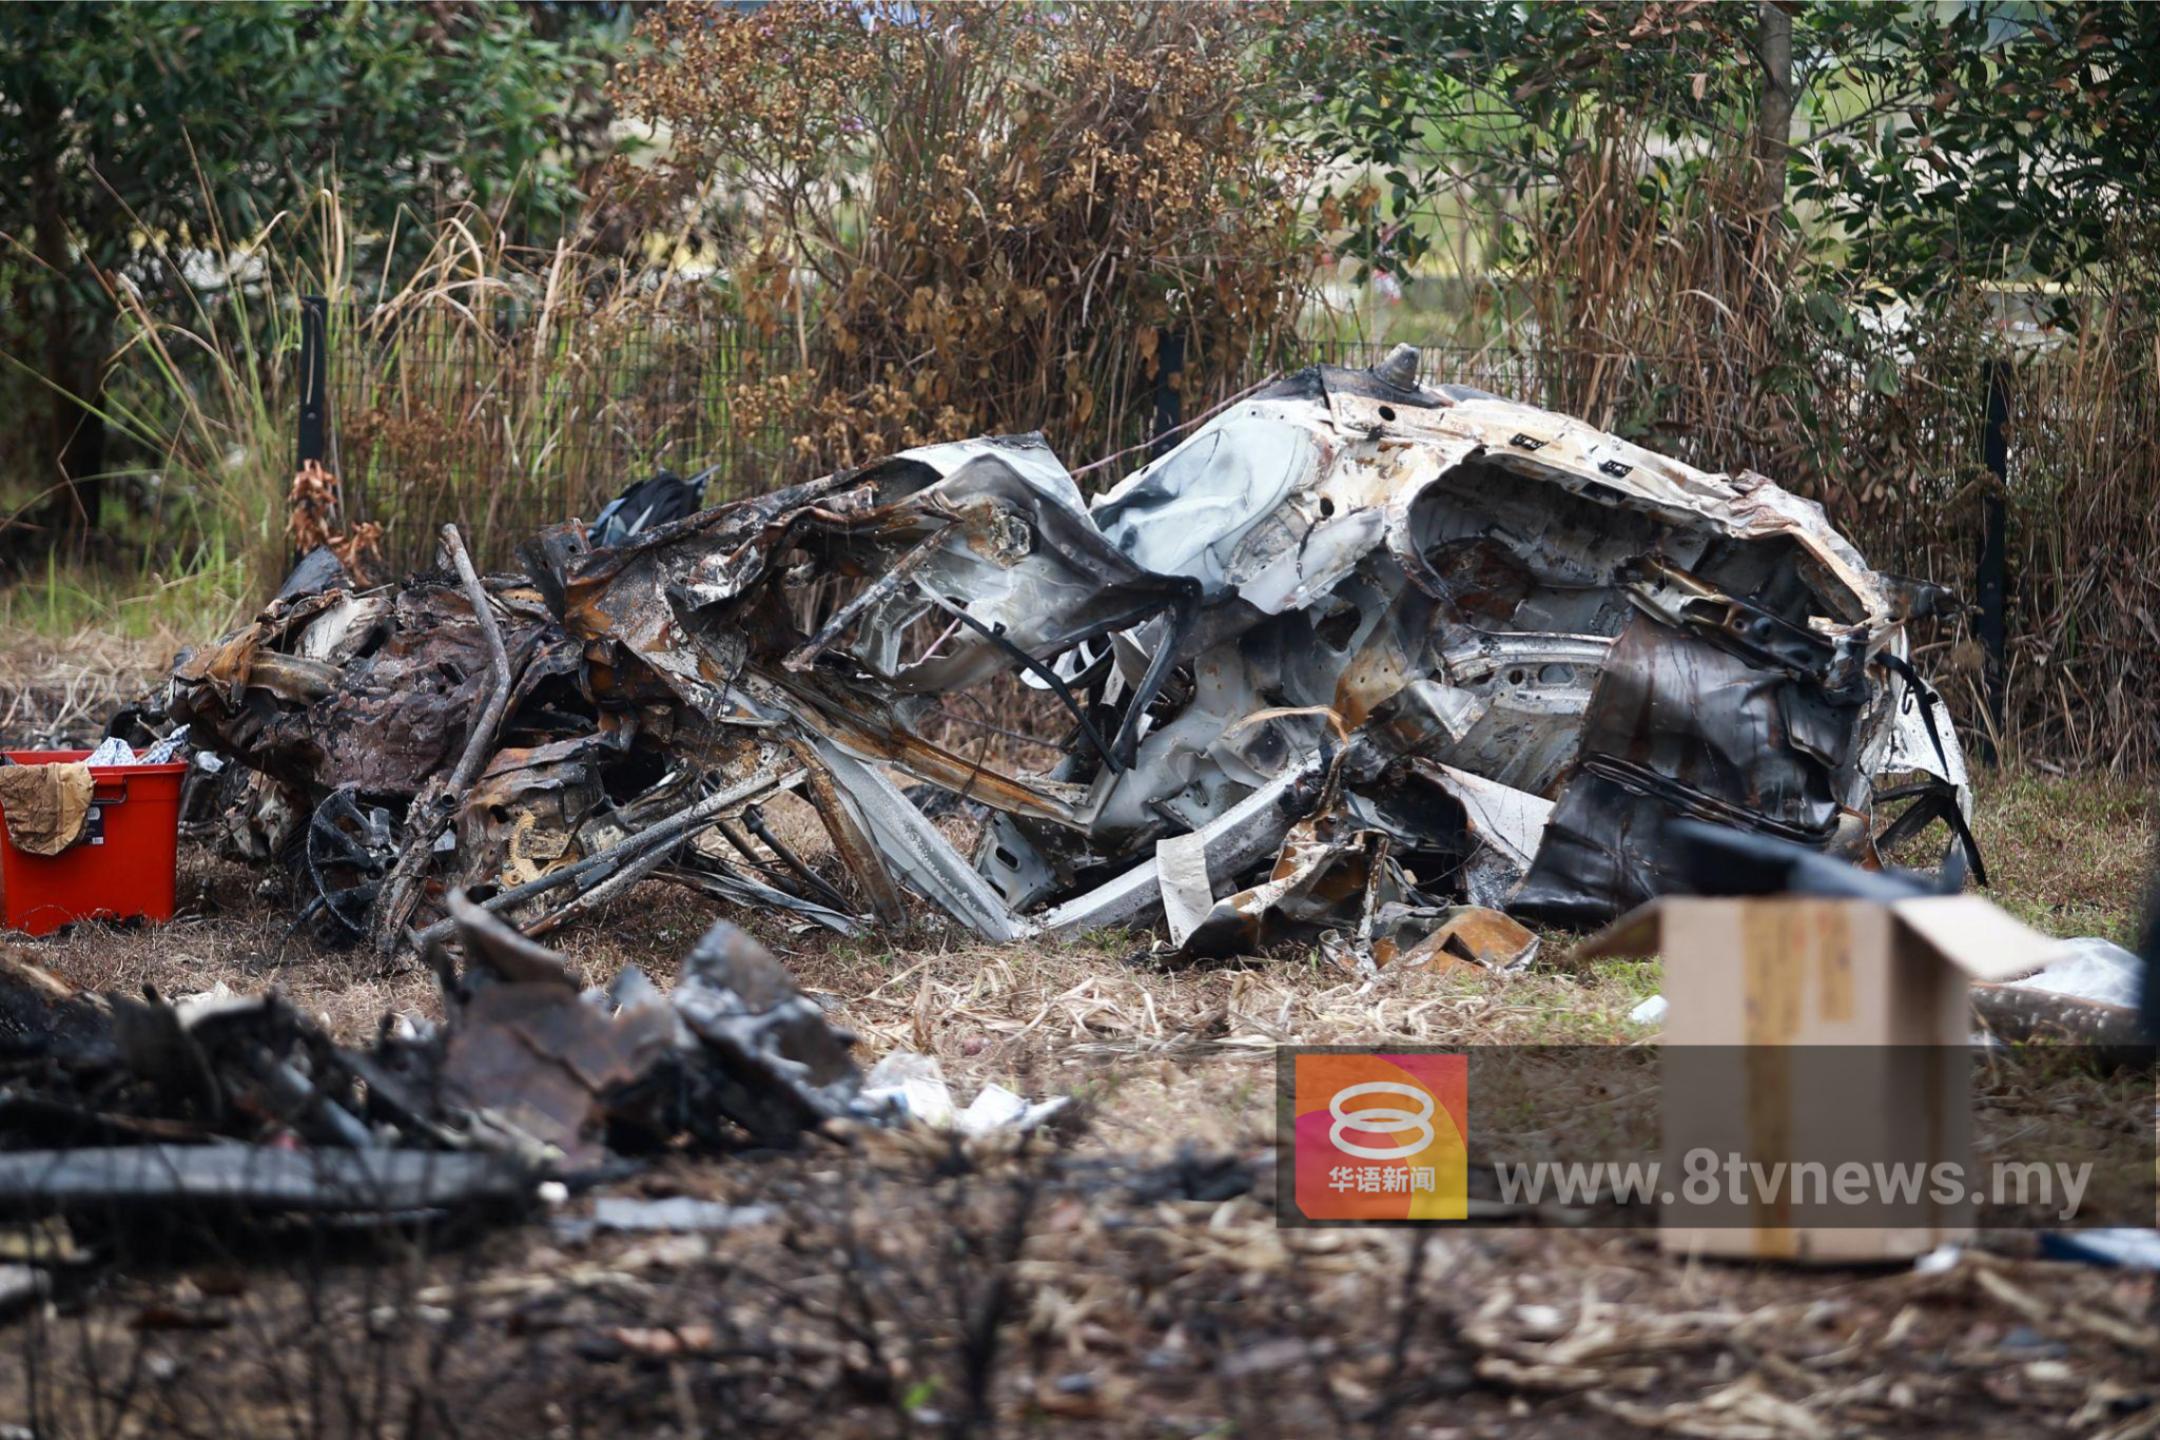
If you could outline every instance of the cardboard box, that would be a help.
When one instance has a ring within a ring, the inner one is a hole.
[[[1862,1203],[1822,1192],[1816,1171],[1848,1166],[1956,1164],[1972,1172],[1969,984],[2030,972],[2052,943],[1978,896],[1919,897],[1892,903],[1794,896],[1753,898],[1666,897],[1636,909],[1585,945],[1587,956],[1663,956],[1667,1010],[1663,1033],[1661,1246],[1670,1252],[1838,1263],[1906,1259],[1971,1234],[1974,1209],[1968,1197],[1947,1203],[1932,1183],[1910,1198],[1869,1187]],[[1752,1171],[1737,1185],[1723,1158],[1764,1167],[1787,1166],[1774,1187]],[[1677,1183],[1702,1173],[1707,1157],[1720,1161],[1717,1175],[1683,1191]]]

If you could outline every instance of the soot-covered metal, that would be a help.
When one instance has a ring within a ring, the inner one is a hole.
[[[1905,622],[1940,595],[1875,573],[1814,506],[1754,474],[1707,474],[1560,415],[1458,386],[1424,387],[1407,349],[1371,371],[1316,367],[1242,399],[1092,503],[1038,436],[924,446],[858,470],[709,509],[599,549],[568,523],[523,548],[524,573],[461,588],[442,577],[289,599],[177,668],[175,710],[255,775],[231,822],[258,854],[289,848],[316,810],[399,816],[397,842],[345,866],[345,898],[314,896],[344,926],[405,944],[429,895],[459,887],[538,933],[656,873],[673,874],[735,905],[782,908],[837,929],[908,918],[912,898],[991,941],[1160,922],[1187,953],[1247,952],[1283,938],[1320,939],[1351,964],[1386,964],[1477,906],[1570,925],[1598,922],[1676,884],[1661,836],[1670,817],[1705,818],[1869,862],[1895,803],[1919,807],[1897,838],[1938,817],[1966,844],[1967,776],[1946,708],[1908,665]],[[1006,762],[951,741],[953,706],[973,694],[979,730],[1018,708],[1057,715],[1056,731],[1018,736]],[[447,783],[489,696],[488,629],[508,655],[510,693],[471,784]],[[757,807],[785,790],[817,809],[830,850],[806,860],[761,821]],[[379,880],[418,834],[429,845],[410,901]]]

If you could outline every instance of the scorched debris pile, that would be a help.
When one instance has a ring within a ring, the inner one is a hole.
[[[720,920],[685,958],[673,989],[665,992],[633,966],[604,989],[581,990],[557,956],[455,896],[450,899],[463,969],[435,951],[445,996],[445,1023],[410,1025],[363,1050],[337,1044],[274,993],[242,998],[220,992],[179,1001],[84,995],[24,963],[0,959],[0,1213],[156,1210],[182,1201],[190,1210],[365,1216],[469,1206],[515,1209],[530,1201],[538,1176],[593,1177],[623,1158],[683,1149],[786,1148],[835,1119],[894,1123],[891,1104],[865,1091],[846,1032],[833,1028],[770,954],[739,928]]]
[[[1520,932],[1465,905],[1561,923],[1594,923],[1678,884],[1662,828],[1675,815],[1711,820],[1864,860],[1939,819],[1965,844],[1966,774],[1945,707],[1907,665],[1904,623],[1945,597],[1873,572],[1816,508],[1758,476],[1705,474],[1567,418],[1458,386],[1422,387],[1406,349],[1373,370],[1310,369],[1239,402],[1091,504],[1037,436],[922,447],[851,472],[703,511],[596,549],[573,523],[527,542],[519,575],[420,575],[393,587],[290,597],[177,667],[174,706],[201,741],[242,762],[227,826],[255,855],[295,857],[315,919],[390,947],[408,942],[458,888],[537,934],[657,873],[842,930],[907,919],[911,894],[991,941],[1163,921],[1189,954],[1243,952],[1285,937],[1318,938],[1351,963],[1387,963],[1439,932],[1463,959],[1521,959]],[[1056,705],[1055,762],[1034,771],[952,738],[954,707],[976,696],[978,718]],[[833,858],[799,854],[757,808],[787,790],[817,809]],[[971,856],[949,836],[972,819]]]

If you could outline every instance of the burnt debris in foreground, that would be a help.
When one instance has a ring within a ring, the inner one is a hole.
[[[581,989],[557,956],[456,896],[450,901],[464,965],[436,950],[445,1021],[391,1024],[365,1049],[339,1045],[274,991],[242,998],[219,991],[178,1000],[85,995],[21,960],[0,967],[0,1216],[53,1213],[68,1217],[171,1215],[250,1217],[299,1214],[371,1224],[390,1216],[513,1212],[530,1204],[541,1178],[597,1179],[642,1156],[792,1148],[803,1135],[845,1118],[874,1124],[902,1117],[864,1090],[847,1032],[834,1028],[764,947],[725,920],[716,923],[684,960],[673,988],[665,991],[632,966],[605,988]]]
[[[462,892],[533,936],[547,933],[655,874],[843,932],[909,920],[914,900],[992,942],[1163,922],[1184,954],[1242,953],[1288,938],[1316,939],[1350,965],[1387,964],[1440,931],[1492,931],[1493,916],[1590,925],[1681,884],[1661,834],[1674,816],[1722,823],[1864,862],[1940,819],[1969,850],[1967,775],[1945,705],[1908,665],[1904,624],[1945,597],[1873,572],[1818,509],[1757,475],[1709,475],[1567,418],[1458,386],[1422,387],[1407,347],[1370,372],[1315,367],[1243,398],[1092,504],[1038,436],[945,443],[658,525],[597,549],[575,522],[528,541],[519,574],[475,575],[450,531],[453,572],[290,596],[177,666],[170,706],[199,742],[231,758],[224,826],[243,851],[292,865],[311,922],[390,951],[446,935],[445,897]],[[1027,770],[953,734],[1028,709],[1052,717],[1051,764]],[[838,864],[806,862],[759,810],[785,791],[814,806]],[[1528,945],[1453,945],[1454,959],[1519,964]],[[950,838],[954,817],[977,821],[971,855]]]

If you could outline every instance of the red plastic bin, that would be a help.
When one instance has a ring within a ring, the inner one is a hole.
[[[5,835],[4,814],[0,814],[0,909],[6,928],[38,936],[80,919],[142,917],[156,922],[170,919],[174,913],[178,822],[185,761],[166,764],[92,767],[94,786],[90,837],[53,857],[35,856],[19,850]],[[5,751],[17,764],[68,763],[88,759],[89,750]]]

